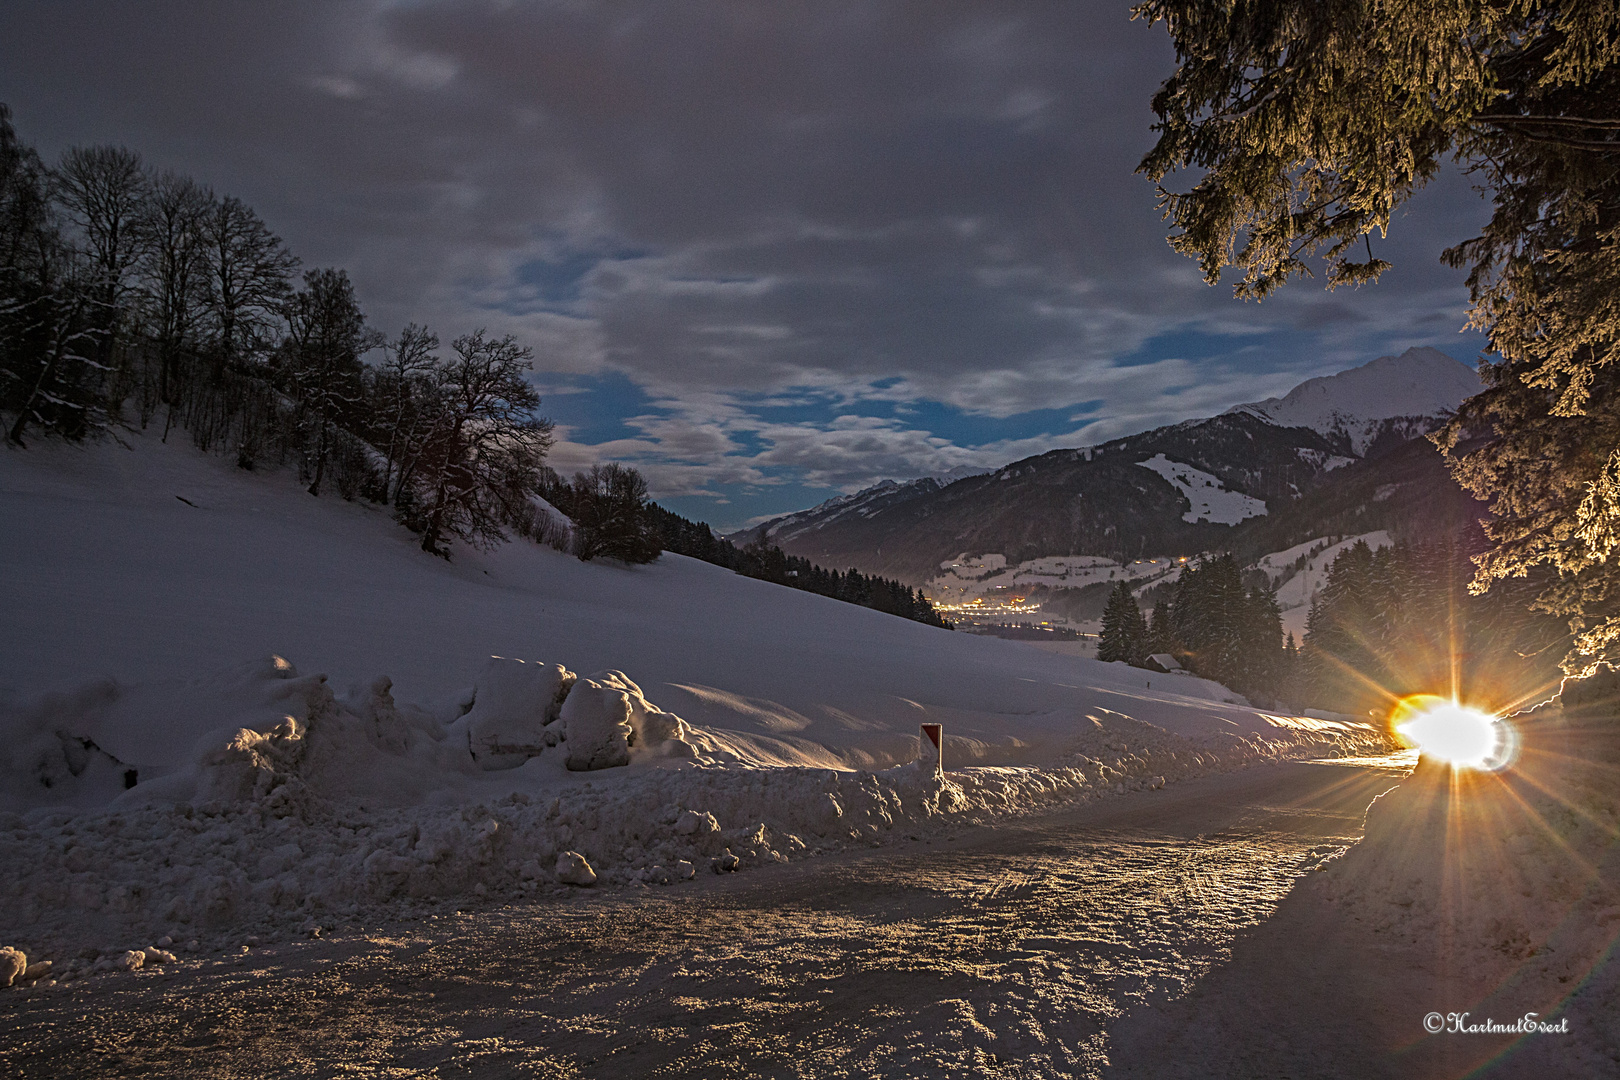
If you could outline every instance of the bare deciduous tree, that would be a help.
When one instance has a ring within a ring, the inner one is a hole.
[[[165,170],[148,176],[147,195],[139,222],[143,235],[144,273],[151,295],[152,319],[159,355],[159,398],[172,407],[179,391],[178,367],[182,350],[193,344],[196,321],[201,307],[203,279],[206,272],[204,226],[213,201],[211,194],[186,177]]]
[[[212,373],[216,382],[226,368],[264,348],[274,337],[285,302],[292,291],[290,281],[299,263],[252,209],[235,197],[226,196],[211,205],[204,226],[208,257],[204,301],[211,324]]]
[[[534,415],[541,397],[523,376],[532,366],[532,349],[518,345],[510,336],[492,342],[482,330],[452,342],[453,358],[438,365],[433,406],[437,412],[416,463],[417,489],[421,492],[418,512],[424,551],[447,556],[446,539],[454,538],[483,547],[506,538],[502,528],[529,516],[531,500],[539,493],[544,455],[551,445],[551,423]]]
[[[304,274],[305,287],[292,296],[285,307],[288,332],[286,346],[287,372],[313,444],[309,452],[309,468],[313,476],[308,492],[318,496],[332,446],[334,425],[354,426],[363,399],[361,355],[380,345],[380,336],[367,328],[346,272],[336,269],[316,269]]]
[[[576,474],[571,489],[570,513],[574,523],[574,553],[583,561],[602,556],[630,563],[644,563],[654,561],[663,549],[648,513],[648,490],[645,480],[636,469],[611,462]]]
[[[385,501],[397,501],[399,493],[410,483],[417,455],[427,439],[437,411],[431,407],[436,391],[438,337],[429,330],[413,323],[406,326],[395,340],[384,345],[386,360],[377,369],[373,384],[372,416],[379,448],[387,447],[383,492]]]
[[[138,288],[136,270],[146,251],[142,221],[149,187],[139,154],[124,147],[95,146],[69,148],[52,174],[55,201],[62,208],[73,227],[85,258],[88,296],[96,342],[96,362],[110,370],[130,294]]]

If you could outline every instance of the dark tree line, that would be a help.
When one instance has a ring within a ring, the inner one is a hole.
[[[565,482],[553,471],[547,468],[542,491],[545,499],[572,521],[572,538],[567,548],[584,562],[601,556],[632,564],[652,563],[665,548],[657,523],[661,509],[649,502],[646,482],[636,469],[611,462],[577,473],[571,483]]]
[[[1187,669],[1249,695],[1276,700],[1287,692],[1294,649],[1284,641],[1279,611],[1272,591],[1262,586],[1245,588],[1236,560],[1228,553],[1185,567],[1172,590],[1156,605],[1148,631],[1149,651],[1170,653]]]
[[[807,591],[938,627],[951,628],[921,592],[895,580],[863,574],[853,568],[844,572],[826,570],[801,557],[789,555],[775,545],[751,544],[741,549],[715,535],[707,524],[694,522],[653,504],[649,509],[664,550],[696,558],[752,578]]]
[[[1401,697],[1422,692],[1454,696],[1500,710],[1544,699],[1558,688],[1559,662],[1569,644],[1568,630],[1555,617],[1530,611],[1530,602],[1546,584],[1532,579],[1507,583],[1486,595],[1470,595],[1471,553],[1456,543],[1400,544],[1375,550],[1360,541],[1337,556],[1311,606],[1303,643],[1284,640],[1272,589],[1258,581],[1246,587],[1235,561],[1229,554],[1202,561],[1184,570],[1178,582],[1162,592],[1149,620],[1144,618],[1127,582],[1117,583],[1110,595],[1099,641],[1099,659],[1145,666],[1148,654],[1168,653],[1190,672],[1222,682],[1258,701],[1356,714],[1385,713]]]
[[[1272,591],[1261,584],[1246,588],[1235,559],[1229,553],[1202,560],[1183,569],[1175,584],[1162,592],[1149,620],[1145,620],[1127,582],[1117,583],[1105,608],[1098,657],[1144,666],[1150,654],[1168,654],[1189,671],[1261,700],[1286,701],[1292,692],[1297,653],[1293,643],[1284,641],[1279,612]]]
[[[38,433],[79,440],[104,432],[161,426],[162,439],[180,426],[202,450],[231,455],[242,468],[295,464],[313,496],[333,487],[345,498],[366,498],[392,507],[397,519],[420,534],[423,550],[446,556],[453,541],[487,547],[514,531],[539,537],[546,524],[536,509],[552,425],[535,414],[540,398],[525,379],[533,353],[508,337],[495,340],[481,331],[455,339],[445,355],[434,333],[412,324],[391,340],[368,326],[345,271],[332,268],[306,270],[249,206],[177,174],[153,168],[125,147],[75,147],[51,167],[17,138],[9,108],[0,103],[0,405],[7,441],[20,448]]]
[[[1511,582],[1485,596],[1471,596],[1467,588],[1472,568],[1467,553],[1449,545],[1397,545],[1374,550],[1359,542],[1337,557],[1311,607],[1301,655],[1297,696],[1306,703],[1342,712],[1386,712],[1396,698],[1416,693],[1453,695],[1497,709],[1540,700],[1557,689],[1558,666],[1569,639],[1558,619],[1528,612],[1528,602],[1541,586],[1533,581]]]
[[[1101,631],[1099,636],[1098,659],[1105,662],[1123,662],[1141,667],[1150,653],[1156,651],[1149,639],[1149,628],[1128,582],[1121,579],[1110,592],[1102,616]]]

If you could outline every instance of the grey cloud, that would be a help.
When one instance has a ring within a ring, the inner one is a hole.
[[[74,142],[119,141],[252,202],[310,265],[347,265],[376,324],[429,320],[446,338],[481,325],[534,343],[542,370],[557,373],[623,372],[657,401],[663,414],[628,420],[640,437],[585,449],[564,439],[558,456],[633,458],[671,492],[773,482],[784,468],[830,486],[969,463],[1059,440],[1090,439],[1221,408],[1367,357],[1369,334],[1439,342],[1465,302],[1455,275],[1436,263],[1441,238],[1461,237],[1482,212],[1454,175],[1417,199],[1378,251],[1398,264],[1384,286],[1326,297],[1308,282],[1261,305],[1238,305],[1167,247],[1152,188],[1132,170],[1151,142],[1149,97],[1172,63],[1166,34],[1128,19],[1128,4],[838,3],[770,6],[741,2],[482,2],[111,5],[67,0],[0,12],[0,98],[15,105],[20,129],[50,154]],[[986,418],[1101,401],[1096,419],[1068,432],[972,447],[895,423],[771,425],[750,412],[758,396],[834,402],[934,400]],[[1221,357],[1120,364],[1158,336],[1190,329],[1230,341]],[[1269,330],[1317,332],[1308,357],[1244,351],[1244,338]],[[744,432],[767,449],[743,450]]]

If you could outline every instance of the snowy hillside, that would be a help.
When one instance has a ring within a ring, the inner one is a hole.
[[[1437,418],[1453,412],[1462,401],[1483,389],[1477,372],[1435,348],[1413,348],[1398,356],[1385,356],[1353,369],[1303,382],[1285,396],[1232,407],[1228,413],[1246,412],[1285,427],[1306,427],[1324,435],[1345,437],[1356,455],[1364,454],[1386,422],[1402,418]]]
[[[1136,464],[1160,475],[1190,502],[1190,509],[1182,514],[1183,521],[1194,523],[1206,521],[1218,524],[1233,525],[1247,518],[1266,514],[1266,505],[1264,501],[1227,489],[1219,478],[1187,464],[1173,461],[1161,453]]]
[[[582,672],[621,668],[661,705],[701,727],[725,730],[759,758],[849,767],[909,760],[919,718],[944,718],[949,733],[979,740],[984,755],[1004,760],[1046,723],[1063,724],[1102,699],[1116,704],[1139,674],[1108,667],[1058,665],[1019,646],[958,635],[744,577],[675,555],[641,569],[579,560],[530,544],[510,544],[487,554],[460,549],[452,563],[422,556],[411,538],[374,507],[306,496],[285,477],[243,473],[177,445],[136,438],[136,450],[48,448],[0,457],[0,503],[8,520],[28,523],[0,537],[0,579],[9,611],[0,635],[0,688],[16,702],[109,676],[129,685],[189,679],[276,653],[304,669],[328,672],[337,688],[388,674],[396,696],[437,709],[458,697],[491,655],[538,659]],[[1207,727],[1207,702],[1225,693],[1206,684],[1202,700],[1145,696],[1133,715],[1191,733]],[[1237,723],[1251,732],[1269,725],[1252,716]]]
[[[728,870],[877,838],[887,829],[1144,787],[1280,754],[1344,753],[1379,743],[1370,730],[1263,713],[1212,682],[1050,655],[1019,643],[958,634],[750,579],[678,555],[638,568],[578,560],[527,542],[436,560],[376,508],[306,495],[290,476],[244,473],[182,444],[132,436],[130,444],[0,453],[0,581],[0,860],[35,871],[0,883],[0,939],[60,943],[87,933],[173,937],[256,920],[299,920],[405,897],[523,895],[577,881],[674,882],[702,867]],[[920,720],[944,724],[947,783],[915,767]]]
[[[1255,566],[1267,574],[1274,589],[1284,631],[1300,642],[1304,639],[1311,603],[1326,585],[1329,568],[1338,557],[1359,542],[1365,542],[1370,548],[1377,549],[1391,546],[1393,542],[1388,530],[1378,531],[1337,540],[1327,537],[1316,538],[1282,551],[1269,554],[1258,560]]]

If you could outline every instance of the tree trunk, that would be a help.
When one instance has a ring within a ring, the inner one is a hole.
[[[315,472],[313,481],[307,491],[313,496],[318,496],[324,473],[324,467],[327,455],[327,425],[323,417],[319,424]]]

